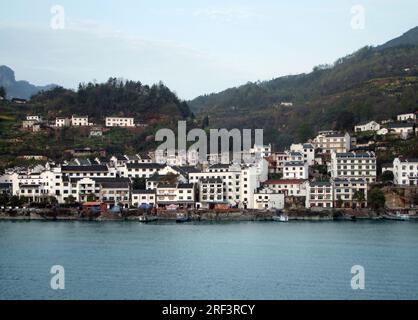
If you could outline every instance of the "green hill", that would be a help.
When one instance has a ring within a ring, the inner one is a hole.
[[[352,54],[338,60],[334,64],[315,67],[311,73],[282,77],[268,81],[247,84],[218,93],[201,96],[189,102],[191,109],[202,117],[208,116],[211,127],[242,128],[264,128],[266,141],[275,144],[277,148],[283,148],[293,141],[302,141],[312,136],[316,130],[337,128],[342,129],[351,129],[358,122],[371,119],[381,120],[392,117],[400,112],[416,111],[418,101],[418,28],[414,28],[402,36],[379,47],[365,47]],[[293,106],[282,106],[280,102],[292,102]]]
[[[66,89],[59,87],[47,91],[43,91],[33,96],[30,103],[33,107],[34,112],[40,113],[48,117],[53,118],[57,116],[71,116],[72,114],[87,115],[95,122],[102,122],[106,116],[126,116],[135,117],[139,122],[146,123],[153,121],[172,120],[177,118],[182,119],[191,115],[189,108],[186,102],[179,100],[175,93],[161,83],[150,86],[144,85],[140,82],[119,80],[115,78],[110,78],[107,82],[99,84],[95,83],[80,84],[77,91]]]

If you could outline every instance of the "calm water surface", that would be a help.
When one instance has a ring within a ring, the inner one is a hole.
[[[132,222],[87,223],[83,222],[0,222],[0,299],[418,299],[418,222],[380,222],[292,222],[287,224],[264,222],[177,224],[143,224]],[[65,269],[65,290],[55,291],[50,288],[50,268],[54,265],[62,265]],[[350,285],[351,275],[350,270],[353,265],[361,265],[365,268],[366,289],[354,291]]]

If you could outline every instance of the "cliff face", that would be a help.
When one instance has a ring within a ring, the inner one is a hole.
[[[26,81],[16,81],[15,75],[14,71],[10,68],[4,65],[0,67],[0,87],[2,87],[6,90],[7,98],[12,99],[10,98],[15,98],[28,99],[33,95],[41,91],[50,89],[56,87],[56,85],[38,86],[32,84]]]

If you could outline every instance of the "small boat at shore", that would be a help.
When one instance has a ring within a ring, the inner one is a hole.
[[[139,216],[138,220],[140,221],[138,222],[142,222],[144,223],[156,221],[158,220],[158,217],[156,216],[151,216],[141,215],[143,216]]]
[[[407,214],[402,214],[398,213],[395,215],[388,215],[384,216],[384,218],[389,220],[404,221],[408,221],[410,218],[411,217]]]
[[[187,214],[179,213],[176,216],[176,221],[177,223],[181,223],[189,221],[189,218]]]
[[[289,217],[286,215],[282,215],[278,216],[273,216],[273,221],[282,222],[287,222],[289,221]]]

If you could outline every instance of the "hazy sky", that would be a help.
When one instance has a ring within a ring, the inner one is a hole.
[[[15,70],[17,79],[24,79],[39,85],[54,83],[75,89],[79,82],[103,81],[112,76],[135,80],[150,84],[161,80],[182,98],[187,99],[206,93],[215,92],[251,81],[266,80],[283,75],[309,72],[315,65],[334,62],[338,58],[354,51],[365,45],[378,45],[397,36],[418,25],[418,0],[294,0],[290,1],[270,0],[247,1],[189,0],[162,1],[114,0],[54,0],[0,0],[0,65],[5,64]],[[50,10],[55,4],[63,7],[65,15],[65,25],[63,29],[55,29],[50,26],[55,15]],[[359,11],[352,13],[351,8],[360,4],[365,10],[364,20],[358,20]],[[353,18],[355,23],[356,28],[351,27]]]

